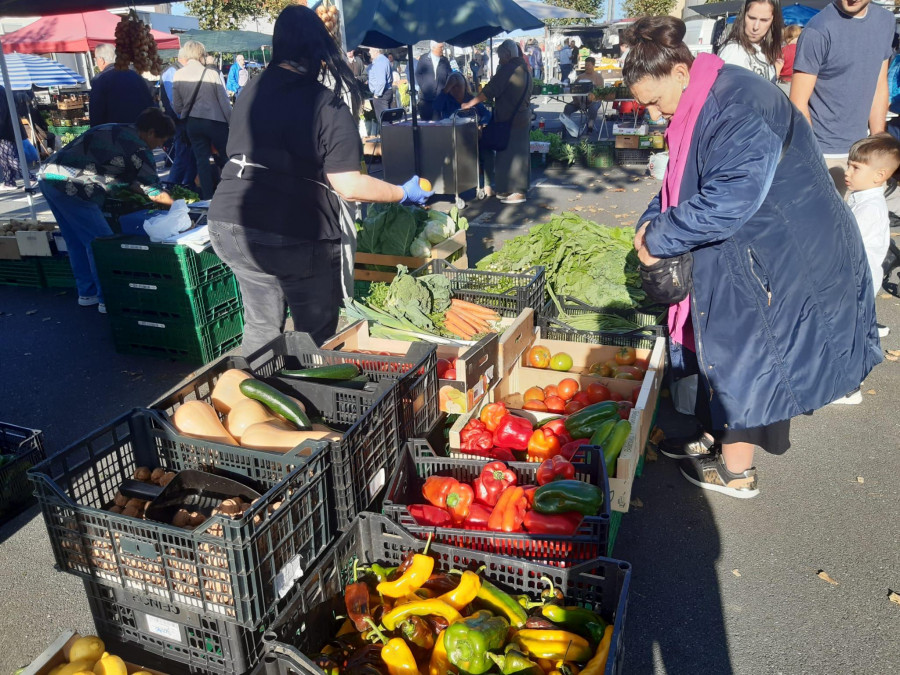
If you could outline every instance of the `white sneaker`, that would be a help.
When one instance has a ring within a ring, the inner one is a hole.
[[[98,296],[79,296],[78,301],[79,306],[86,307],[96,305],[100,302]]]
[[[107,311],[105,303],[98,303],[98,309],[99,313],[103,314],[107,314]]]
[[[890,328],[887,326],[881,324],[877,324],[878,334],[879,338],[887,337],[890,333]]]
[[[856,389],[856,390],[845,396],[834,400],[830,404],[839,404],[856,405],[861,403],[863,399],[860,389]]]

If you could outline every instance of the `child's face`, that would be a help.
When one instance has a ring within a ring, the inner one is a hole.
[[[854,191],[859,191],[873,188],[884,184],[888,176],[886,169],[853,161],[848,161],[847,168],[845,174],[845,183],[849,190]]]

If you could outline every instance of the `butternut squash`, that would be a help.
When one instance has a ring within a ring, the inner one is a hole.
[[[276,419],[275,415],[259,402],[247,398],[236,403],[231,409],[226,418],[225,427],[230,434],[236,439],[240,441],[245,430],[250,426],[259,423],[271,421]]]
[[[254,379],[250,374],[245,371],[238,369],[229,369],[220,376],[213,389],[211,396],[212,403],[215,409],[222,414],[226,414],[230,412],[231,408],[239,402],[247,398],[239,389],[240,382],[249,379]]]
[[[254,424],[245,429],[241,437],[241,445],[246,448],[284,453],[296,447],[306,441],[314,440],[337,441],[341,440],[341,434],[331,431],[291,431],[287,425],[279,421],[271,421]]]
[[[225,429],[212,406],[202,401],[188,401],[177,408],[172,418],[173,425],[179,432],[188,436],[225,444],[238,445],[234,437]]]

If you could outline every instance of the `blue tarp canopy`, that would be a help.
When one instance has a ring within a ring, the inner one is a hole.
[[[519,29],[541,29],[545,24],[511,0],[343,0],[343,17],[347,48],[352,49],[360,45],[383,48],[393,48],[415,44],[423,40],[434,40],[462,47],[477,44],[501,33]]]
[[[73,86],[84,82],[85,78],[58,62],[32,54],[25,54],[11,53],[4,56],[8,68],[11,86],[13,90],[29,90],[34,86],[40,87],[63,86]]]
[[[790,25],[794,25],[805,26],[808,21],[814,16],[819,13],[820,10],[804,5],[798,3],[782,8],[783,19],[785,26]],[[732,24],[736,17],[732,16],[727,19],[727,24]]]

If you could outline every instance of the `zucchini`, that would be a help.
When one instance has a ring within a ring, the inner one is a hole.
[[[304,410],[286,395],[262,381],[254,379],[248,379],[240,382],[239,389],[246,397],[260,402],[275,414],[280,415],[295,425],[299,430],[303,431],[312,429],[312,425]]]
[[[351,363],[345,363],[341,364],[329,365],[297,370],[281,370],[282,376],[294,378],[333,380],[352,380],[360,376],[360,369],[358,365]]]

